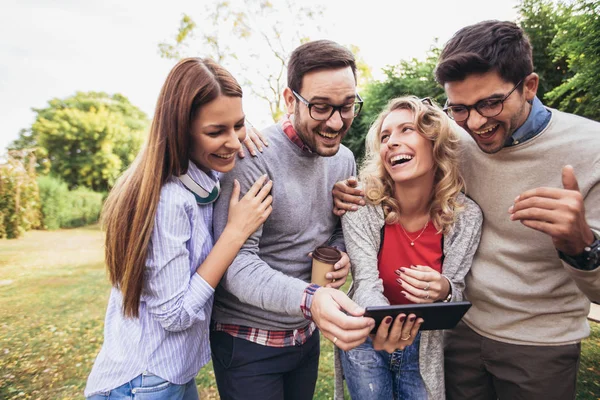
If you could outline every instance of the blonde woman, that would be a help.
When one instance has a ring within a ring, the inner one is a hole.
[[[367,205],[354,212],[345,213],[342,219],[344,235],[352,267],[353,285],[348,295],[362,307],[395,304],[426,303],[462,300],[465,278],[480,239],[482,216],[479,206],[462,194],[463,182],[458,170],[458,138],[443,111],[428,99],[422,100],[412,96],[393,99],[375,121],[367,136],[367,155],[359,176]],[[413,315],[400,314],[393,322],[391,317],[385,318],[376,335],[371,335],[364,344],[341,354],[342,365],[351,396],[356,399],[444,399],[443,348],[443,331],[418,331],[421,321]],[[342,387],[338,380],[337,395]]]

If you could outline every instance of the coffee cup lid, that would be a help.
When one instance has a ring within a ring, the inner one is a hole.
[[[326,263],[330,264],[334,264],[341,259],[342,255],[340,251],[334,247],[328,246],[318,246],[313,252],[312,257],[317,260]]]

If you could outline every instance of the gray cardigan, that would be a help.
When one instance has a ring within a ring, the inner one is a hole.
[[[377,258],[381,243],[381,230],[385,223],[383,209],[379,206],[367,205],[354,212],[347,212],[342,218],[343,233],[348,254],[350,258],[353,283],[348,294],[355,302],[364,307],[369,306],[390,305],[383,293],[383,284],[379,276]],[[465,284],[465,277],[469,269],[480,239],[483,216],[477,204],[461,193],[457,199],[464,204],[464,210],[457,215],[456,221],[448,234],[444,235],[443,242],[444,261],[442,267],[442,273],[449,281],[452,287],[452,301],[462,301]],[[420,369],[430,400],[440,400],[445,399],[443,360],[443,331],[422,331],[419,352]],[[339,353],[340,349],[336,349],[335,360],[335,400],[343,400],[343,377]]]

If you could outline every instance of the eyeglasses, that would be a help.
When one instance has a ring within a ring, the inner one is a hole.
[[[424,105],[434,106],[432,99],[430,97],[427,97],[420,99],[421,103],[426,104]]]
[[[341,118],[347,119],[356,117],[360,112],[363,104],[363,100],[357,92],[355,100],[351,103],[337,106],[325,103],[311,103],[296,92],[292,90],[293,94],[304,104],[308,107],[310,117],[317,121],[327,121],[337,111],[339,111]]]
[[[469,118],[471,109],[475,109],[482,117],[494,117],[500,114],[503,110],[503,103],[519,86],[524,80],[520,80],[512,89],[509,93],[502,98],[493,99],[484,99],[477,102],[473,105],[468,106],[466,105],[447,105],[442,109],[448,116],[457,122],[461,122],[465,121]]]

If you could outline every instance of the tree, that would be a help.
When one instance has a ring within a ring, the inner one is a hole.
[[[61,178],[72,188],[84,186],[97,191],[107,191],[112,185],[118,176],[133,160],[142,145],[144,131],[148,125],[148,118],[142,111],[130,103],[127,98],[119,94],[112,95],[96,92],[78,92],[73,96],[63,99],[54,98],[48,102],[48,107],[33,110],[38,114],[30,130],[22,130],[19,138],[12,143],[11,148],[19,148],[24,146],[37,148],[36,156],[44,158],[38,165],[38,170],[43,169],[44,164],[49,165],[50,173]]]
[[[220,1],[208,4],[205,11],[206,17],[202,23],[198,23],[189,15],[183,14],[177,33],[172,41],[159,44],[159,52],[162,57],[170,59],[178,59],[190,54],[210,57],[224,66],[240,79],[240,83],[251,90],[253,94],[267,103],[274,121],[278,121],[284,112],[282,93],[285,86],[287,62],[290,52],[300,44],[308,41],[311,32],[315,33],[319,31],[321,12],[304,6],[290,0],[283,2],[272,3],[268,0],[248,0],[244,1]]]
[[[537,94],[540,99],[545,99],[545,94],[558,86],[566,79],[572,76],[565,57],[556,57],[553,53],[552,42],[561,28],[570,17],[571,11],[569,6],[549,0],[523,0],[518,7],[519,15],[517,22],[527,35],[532,45],[534,70],[540,76],[540,82]]]
[[[600,0],[580,0],[575,3],[571,16],[561,26],[552,42],[552,52],[555,60],[566,58],[570,74],[564,79],[562,83],[545,95],[550,104],[562,110],[600,121],[600,74]]]
[[[439,104],[443,104],[445,97],[443,89],[435,80],[433,73],[441,50],[436,42],[428,52],[424,61],[414,58],[408,61],[401,61],[397,66],[389,66],[383,70],[386,77],[384,81],[374,81],[366,85],[363,94],[364,106],[358,118],[354,122],[343,142],[354,154],[356,159],[360,160],[364,155],[365,147],[365,137],[371,125],[390,99],[404,95],[414,95],[421,98],[429,97]]]

